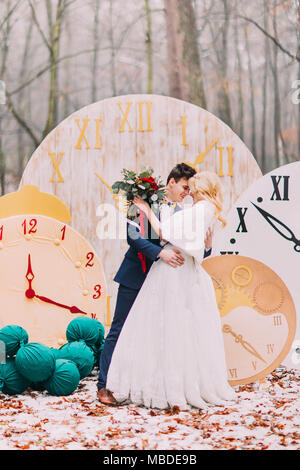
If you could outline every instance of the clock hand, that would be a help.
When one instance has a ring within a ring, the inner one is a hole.
[[[88,313],[84,312],[75,306],[70,307],[60,303],[54,301],[46,297],[37,295],[35,293],[35,297],[41,300],[41,301],[49,303],[66,309],[70,311],[72,314],[81,313],[87,315],[87,314]]]
[[[289,241],[293,242],[295,245],[294,244],[294,249],[296,252],[300,252],[300,240],[296,238],[296,237],[292,230],[286,225],[278,219],[253,203],[251,201],[251,203],[263,216],[268,223],[283,237]],[[289,235],[289,236],[283,231],[285,230]],[[283,230],[279,227],[281,226],[284,230]]]
[[[48,303],[55,305],[59,307],[64,308],[68,310],[73,314],[80,313],[86,315],[88,314],[85,312],[84,312],[77,307],[75,306],[71,306],[71,307],[57,302],[52,300],[46,297],[37,295],[34,290],[31,289],[31,290],[33,294],[32,296],[28,297],[27,292],[29,291],[26,291],[26,296],[29,298],[37,298],[42,301]]]
[[[127,201],[125,197],[121,195],[123,194],[125,194],[120,191],[116,194],[114,193],[112,188],[99,174],[95,173],[96,177],[100,179],[102,182],[109,190],[112,194],[113,199],[115,203],[115,207],[122,212],[123,212],[127,213],[127,209],[126,204],[127,206]],[[120,201],[122,203],[123,207],[120,207],[119,205]]]
[[[28,266],[26,276],[25,276],[27,280],[29,285],[27,290],[26,290],[25,294],[27,298],[33,298],[34,296],[34,291],[32,288],[32,282],[35,276],[34,276],[31,265],[31,257],[29,253],[28,255]]]
[[[234,332],[233,332],[231,327],[227,324],[224,324],[223,327],[223,332],[232,334],[233,337],[234,335],[235,341],[235,342],[240,343],[244,348],[245,349],[253,355],[265,363],[267,363],[266,362],[255,349],[251,344],[243,339],[242,335],[238,335]]]
[[[87,313],[81,310],[75,306],[67,306],[63,304],[54,301],[46,297],[37,295],[33,289],[32,288],[32,282],[35,276],[34,276],[31,265],[31,257],[29,253],[28,258],[28,266],[26,276],[25,276],[28,281],[29,285],[29,286],[25,293],[26,297],[30,299],[37,298],[44,302],[50,303],[59,307],[67,309],[73,314],[80,313],[87,315]]]

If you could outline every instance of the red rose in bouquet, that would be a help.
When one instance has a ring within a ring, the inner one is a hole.
[[[141,181],[144,182],[148,182],[153,190],[156,191],[159,189],[159,188],[154,178],[152,177],[148,178],[141,178]]]

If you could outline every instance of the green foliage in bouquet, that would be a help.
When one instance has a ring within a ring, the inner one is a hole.
[[[140,196],[149,203],[154,211],[158,210],[159,205],[165,197],[165,186],[162,182],[160,177],[156,178],[152,177],[154,170],[150,167],[145,167],[141,173],[137,173],[131,170],[123,169],[122,172],[123,177],[122,181],[116,181],[112,186],[114,194],[123,193],[126,198],[128,205],[128,218],[134,219],[137,215],[137,208],[132,203],[135,196]]]

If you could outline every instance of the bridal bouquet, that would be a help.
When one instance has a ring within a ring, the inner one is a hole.
[[[134,219],[137,215],[137,208],[132,202],[135,196],[140,196],[151,205],[154,212],[158,210],[159,205],[165,198],[165,193],[163,184],[160,177],[156,178],[152,177],[154,170],[150,167],[144,167],[142,172],[137,173],[131,170],[125,169],[122,170],[123,179],[120,181],[116,181],[112,186],[113,191],[116,195],[121,192],[126,197],[128,209],[128,219]]]

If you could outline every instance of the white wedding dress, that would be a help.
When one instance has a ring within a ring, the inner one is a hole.
[[[176,406],[183,410],[191,409],[191,407],[202,408],[212,405],[227,405],[236,400],[236,394],[228,383],[221,323],[212,280],[201,265],[203,259],[204,249],[203,233],[215,222],[213,204],[207,201],[200,201],[191,208],[176,213],[161,223],[162,237],[170,242],[170,247],[174,246],[180,249],[185,259],[184,265],[176,268],[170,266],[161,260],[154,262],[123,326],[113,354],[108,373],[106,387],[111,390],[118,402],[126,402],[153,408],[163,409]],[[205,213],[203,231],[198,230],[191,244],[191,235],[192,227],[185,227],[193,220],[185,215],[193,216]],[[184,236],[180,239],[173,233],[185,224]]]

